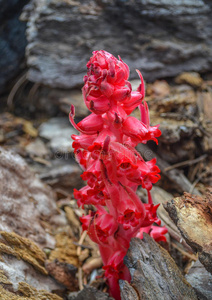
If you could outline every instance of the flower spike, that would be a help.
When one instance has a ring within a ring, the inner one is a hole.
[[[161,133],[157,126],[150,126],[148,104],[144,101],[145,93],[145,87],[143,78],[139,70],[136,70],[141,81],[137,91],[132,91],[132,87],[129,81],[129,67],[121,58],[117,59],[111,54],[103,50],[95,51],[87,64],[87,74],[84,78],[84,85],[82,91],[84,101],[91,114],[77,124],[74,122],[75,110],[72,104],[69,117],[72,124],[81,134],[72,136],[74,152],[77,160],[85,172],[81,176],[83,180],[87,181],[87,185],[79,190],[74,189],[74,196],[77,200],[78,206],[92,205],[95,209],[86,216],[80,218],[83,230],[87,230],[88,234],[92,240],[98,244],[104,265],[105,275],[110,289],[110,293],[116,300],[120,300],[119,279],[131,281],[129,271],[122,261],[129,247],[131,238],[136,236],[143,239],[143,232],[147,233],[157,241],[165,241],[166,227],[159,227],[161,222],[157,216],[157,209],[159,205],[154,205],[150,192],[152,185],[160,179],[159,169],[156,165],[156,158],[146,162],[135,148],[138,143],[146,143],[150,140],[156,141]],[[136,192],[139,185],[147,191],[148,203],[143,204]],[[139,106],[141,114],[141,121],[129,115]]]

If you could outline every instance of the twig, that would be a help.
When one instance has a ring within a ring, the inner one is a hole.
[[[35,157],[32,158],[33,160],[34,161],[47,166],[51,166],[52,165],[51,162],[47,161],[47,160],[40,157],[35,156]]]
[[[210,137],[211,135],[211,133],[210,133],[204,129],[204,128],[199,120],[195,117],[191,115],[187,114],[185,114],[186,117],[195,123],[198,127],[197,128],[204,134],[202,135],[207,135],[205,136]]]
[[[184,162],[180,162],[170,166],[164,169],[164,172],[169,171],[176,168],[184,166],[190,166],[199,162],[203,160],[207,157],[207,154],[205,154],[195,159],[183,161]]]
[[[209,173],[207,169],[206,171],[203,171],[193,183],[189,191],[189,193],[192,193],[194,189],[198,182],[202,179],[204,175]]]
[[[73,244],[82,248],[86,249],[93,250],[93,247],[86,245],[81,244],[77,242],[73,242]]]
[[[35,83],[30,90],[28,96],[29,99],[33,99],[31,100],[33,101],[34,96],[39,88],[40,87],[40,83]]]
[[[178,113],[161,113],[160,116],[163,117],[173,118],[179,120],[186,120],[188,119],[192,121],[203,134],[209,137],[212,135],[206,130],[204,128],[201,123],[196,117],[192,116],[187,113],[186,114],[182,114],[182,115]]]
[[[79,267],[78,272],[78,280],[79,290],[83,290],[83,271],[81,267]]]
[[[87,234],[87,231],[84,231],[81,236],[79,241],[78,242],[80,245],[84,243],[83,242]],[[81,246],[78,246],[77,249],[77,256],[80,256],[81,252]]]
[[[180,251],[182,255],[186,256],[192,260],[195,261],[198,259],[197,255],[193,254],[191,254],[187,251],[184,250],[180,247],[174,243],[172,241],[172,247],[173,247],[179,251],[179,253]]]
[[[98,257],[94,258],[85,263],[82,267],[83,271],[88,274],[90,274],[94,269],[98,269],[102,267],[103,261],[102,263],[102,259],[101,257]]]
[[[13,102],[14,97],[16,93],[23,83],[26,81],[27,77],[27,73],[24,73],[15,84],[12,89],[8,97],[7,102],[8,106],[11,107]]]
[[[177,235],[179,234],[175,232],[170,226],[166,224],[166,229],[167,227],[168,232],[173,239],[174,239],[181,244],[182,244],[183,247],[188,251],[192,253],[193,253],[193,250],[192,249],[186,242],[182,237],[183,236]]]
[[[188,118],[184,115],[179,113],[167,112],[166,113],[162,113],[161,112],[160,117],[164,117],[171,118],[179,120],[185,120]]]

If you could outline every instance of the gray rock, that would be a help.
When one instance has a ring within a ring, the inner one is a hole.
[[[52,190],[46,185],[40,181],[40,179],[31,172],[28,166],[20,156],[12,152],[0,148],[0,231],[13,232],[32,240],[42,247],[53,247],[55,243],[55,239],[47,232],[43,221],[47,220],[54,227],[54,218],[58,216],[57,221],[57,226],[60,224],[64,225],[65,217],[58,212],[55,196]]]
[[[69,294],[68,299],[69,300],[114,300],[114,298],[110,297],[108,294],[101,291],[91,286],[85,286],[85,288],[81,291],[77,293],[76,292],[72,293]]]
[[[71,135],[73,134],[77,134],[77,132],[72,126],[69,121],[67,117],[60,117],[58,118],[54,118],[50,119],[46,122],[40,125],[39,130],[39,136],[49,141],[49,145],[51,149],[52,149],[54,153],[71,153],[73,152]]]
[[[192,71],[203,72],[211,70],[212,64],[212,33],[211,2],[204,0],[169,1],[165,0],[137,0],[133,1],[113,0],[64,1],[48,0],[34,0],[34,5],[28,17],[27,30],[28,45],[26,54],[29,68],[28,76],[30,80],[51,86],[68,89],[81,84],[86,71],[86,64],[93,50],[103,49],[121,57],[130,67],[132,71],[131,78],[138,78],[135,69],[140,69],[146,81],[152,81],[159,77],[174,76],[184,71]]]
[[[59,106],[62,111],[68,114],[70,113],[70,109],[71,105],[74,105],[77,118],[78,117],[84,117],[88,115],[90,113],[85,104],[83,100],[82,91],[78,89],[70,90],[63,90],[59,89],[61,90],[55,90],[50,94],[55,94],[53,95],[58,96],[57,101],[57,103],[59,98]]]
[[[35,140],[28,144],[25,148],[26,152],[32,156],[45,157],[49,155],[49,152],[43,141],[40,138],[36,138]]]
[[[74,187],[75,188],[81,188],[83,184],[83,182],[80,176],[82,173],[82,171],[77,163],[65,156],[67,155],[58,153],[55,158],[57,158],[55,160],[51,161],[52,165],[50,167],[46,167],[46,166],[39,170],[35,170],[39,173],[40,180],[41,179],[54,188],[57,189],[63,190],[69,193],[73,192]]]

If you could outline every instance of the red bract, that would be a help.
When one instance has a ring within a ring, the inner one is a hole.
[[[152,185],[160,179],[159,169],[156,165],[156,159],[146,162],[135,149],[138,143],[145,143],[149,140],[157,140],[161,133],[157,126],[150,127],[148,107],[147,103],[143,100],[145,91],[143,79],[141,73],[137,71],[141,81],[137,91],[133,91],[129,80],[129,68],[121,59],[117,59],[107,51],[95,51],[87,65],[88,70],[84,80],[83,95],[85,104],[92,113],[76,125],[74,119],[75,109],[71,106],[70,119],[73,126],[80,132],[79,136],[73,135],[73,145],[76,158],[83,169],[82,179],[87,181],[87,185],[78,191],[74,189],[74,194],[79,206],[92,205],[96,207],[96,211],[92,212],[88,215],[81,218],[83,230],[87,230],[90,237],[94,242],[98,243],[104,266],[105,275],[108,279],[111,294],[116,299],[120,299],[118,280],[122,279],[130,281],[130,273],[124,264],[123,259],[127,252],[132,237],[138,237],[143,238],[143,231],[149,234],[157,241],[165,241],[166,228],[152,225],[154,224],[161,225],[156,213],[157,207],[153,205],[150,192]],[[137,187],[140,185],[147,190],[149,202],[144,205],[136,194]],[[141,113],[141,121],[129,115],[138,106]]]

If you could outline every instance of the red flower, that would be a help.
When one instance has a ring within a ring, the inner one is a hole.
[[[79,206],[92,205],[96,206],[96,211],[90,213],[86,216],[81,217],[82,226],[83,230],[87,230],[91,239],[98,244],[104,265],[105,275],[108,279],[111,293],[115,299],[120,299],[118,280],[122,279],[130,281],[130,272],[123,263],[123,259],[127,252],[131,238],[137,236],[143,239],[143,232],[147,232],[157,241],[165,240],[164,234],[168,231],[163,227],[153,226],[153,223],[160,224],[156,212],[158,205],[154,206],[152,201],[150,192],[152,185],[160,179],[159,169],[156,165],[156,158],[146,162],[134,148],[139,143],[145,143],[149,140],[157,140],[161,133],[157,126],[150,127],[148,107],[144,100],[145,90],[143,79],[141,73],[137,71],[141,81],[137,91],[133,91],[129,80],[129,68],[121,59],[117,59],[107,51],[95,51],[87,64],[88,71],[84,79],[83,95],[85,104],[92,113],[76,125],[74,119],[75,112],[73,105],[69,116],[72,125],[80,132],[80,136],[72,135],[75,157],[83,169],[82,179],[87,181],[87,185],[78,191],[74,189],[74,194]],[[143,204],[136,194],[137,189],[140,184],[148,193],[148,204]],[[130,115],[137,106],[140,110],[141,116],[140,121]]]

